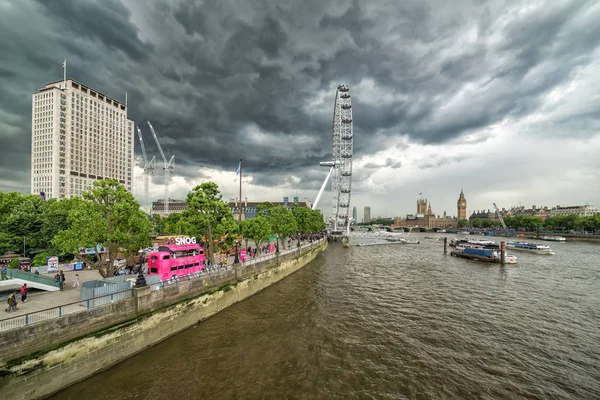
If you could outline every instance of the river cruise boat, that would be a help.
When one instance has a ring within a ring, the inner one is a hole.
[[[566,238],[565,238],[561,236],[544,236],[540,239],[547,241],[562,242],[566,242]]]
[[[471,238],[464,239],[460,239],[456,238],[450,240],[449,247],[456,247],[461,245],[464,246],[471,247],[475,246],[479,246],[490,249],[499,249],[499,245],[495,242],[490,240],[478,239],[469,239]]]
[[[509,241],[506,245],[506,247],[511,249],[528,252],[536,254],[555,254],[549,246],[530,243],[525,242]]]
[[[478,261],[494,263],[501,263],[501,255],[499,250],[493,249],[488,249],[475,245],[470,245],[464,246],[460,245],[454,250],[450,252],[451,256],[470,259]],[[517,257],[512,255],[505,254],[504,260],[505,264],[517,264]]]

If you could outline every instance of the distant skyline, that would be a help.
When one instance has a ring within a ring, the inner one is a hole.
[[[429,199],[435,214],[455,215],[458,195],[463,187],[469,211],[513,205],[600,205],[600,23],[600,2],[580,0],[524,2],[518,1],[421,0],[369,2],[311,0],[287,3],[271,1],[197,3],[191,0],[82,0],[76,1],[11,0],[0,2],[0,75],[3,91],[0,102],[0,190],[29,192],[31,145],[31,95],[48,82],[63,79],[62,60],[68,59],[68,76],[122,102],[128,92],[129,117],[142,129],[150,155],[159,155],[145,124],[149,119],[176,160],[170,188],[172,198],[184,198],[193,186],[209,179],[218,183],[226,199],[240,195],[235,173],[240,157],[244,160],[244,196],[253,201],[274,200],[296,194],[313,202],[327,171],[317,164],[331,157],[331,121],[335,89],[341,82],[349,85],[353,103],[354,137],[354,168],[351,205],[357,207],[361,221],[364,206],[371,206],[371,216],[402,216],[415,211],[418,192]],[[150,200],[163,198],[162,171],[158,167],[150,186]],[[325,215],[330,214],[331,196],[327,191],[319,204]],[[141,200],[141,177],[136,183],[137,199]],[[136,137],[135,155],[142,154]]]

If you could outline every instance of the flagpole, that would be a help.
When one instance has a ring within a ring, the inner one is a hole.
[[[64,89],[66,90],[67,86],[66,88],[66,63],[67,65],[66,58],[63,63],[63,67],[64,73],[63,77]]]
[[[239,190],[239,207],[240,205],[239,214],[239,221],[243,220],[242,219],[242,159],[240,159],[239,170],[240,189]]]

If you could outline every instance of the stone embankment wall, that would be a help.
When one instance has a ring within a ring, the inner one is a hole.
[[[64,318],[40,323],[24,329],[9,331],[14,337],[0,337],[0,341],[8,343],[14,354],[19,338],[27,349],[18,351],[29,355],[18,359],[12,358],[0,368],[0,399],[31,399],[45,397],[107,368],[199,322],[279,281],[314,260],[328,246],[325,241],[311,248],[270,260],[257,266],[248,265],[237,269],[237,274],[224,283],[220,281],[220,286],[209,289],[198,280],[182,281],[177,285],[158,290],[152,290],[148,287],[137,289],[134,297],[96,309],[84,319],[76,314],[72,318]],[[39,346],[34,345],[37,339]]]

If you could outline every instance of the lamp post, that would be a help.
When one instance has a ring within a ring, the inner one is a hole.
[[[135,287],[142,287],[147,286],[147,283],[143,274],[143,254],[144,253],[140,254],[140,261],[139,265],[138,274],[135,285]]]
[[[301,247],[300,238],[300,233],[298,233],[297,238],[297,247],[299,248]]]
[[[238,264],[240,263],[239,254],[239,243],[236,239],[235,246],[235,253],[234,264]]]
[[[279,253],[279,235],[277,235],[276,240],[276,253]]]

